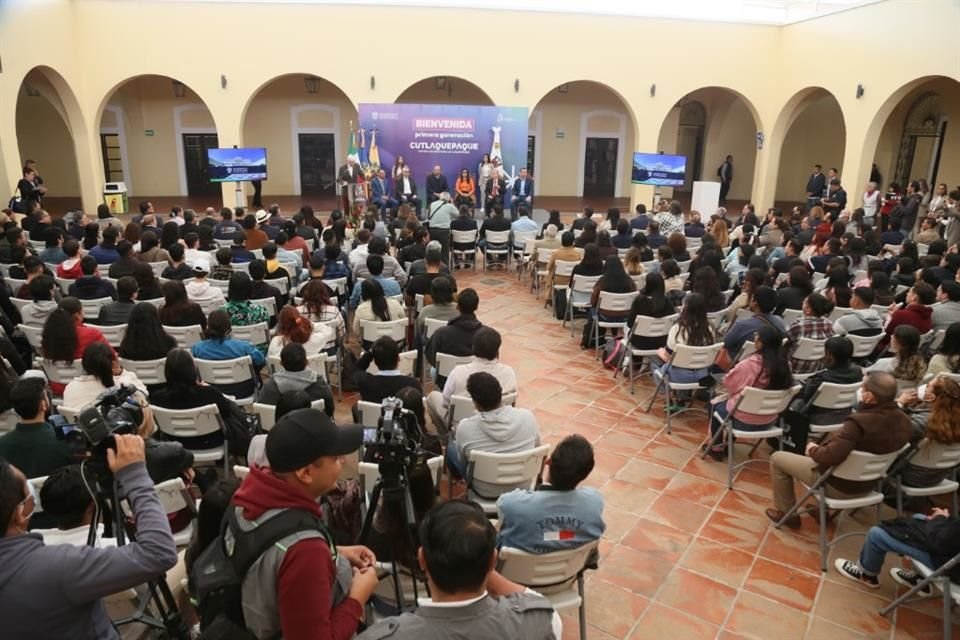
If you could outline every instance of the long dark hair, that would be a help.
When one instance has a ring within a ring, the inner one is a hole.
[[[373,314],[382,321],[390,321],[390,316],[386,299],[384,295],[383,290],[379,282],[368,278],[361,283],[361,301],[370,301]]]
[[[678,321],[678,335],[684,336],[685,345],[693,346],[706,346],[714,344],[714,334],[712,326],[707,317],[706,299],[701,293],[691,292],[685,296],[683,306]]]
[[[809,272],[805,266],[798,265],[790,268],[789,273],[789,285],[804,292],[805,297],[813,292],[814,287],[811,282]]]
[[[626,272],[622,261],[616,256],[611,256],[606,259],[603,274],[601,278],[601,290],[610,293],[629,293],[636,290],[636,285]]]
[[[42,333],[41,350],[45,358],[52,361],[73,363],[79,342],[76,326],[75,314],[82,313],[82,303],[74,296],[62,299],[57,309],[50,314],[45,322]]]
[[[944,338],[939,351],[940,355],[944,356],[952,373],[956,373],[960,372],[960,322],[953,322],[945,331]]]
[[[114,353],[110,346],[101,342],[96,342],[88,345],[83,352],[82,361],[82,367],[85,372],[99,380],[105,388],[110,388],[114,386],[113,370],[114,358]]]
[[[321,280],[314,279],[308,282],[301,291],[303,305],[307,315],[318,317],[322,315],[324,307],[334,304],[331,299],[329,286]]]
[[[164,370],[164,374],[168,385],[179,387],[192,387],[197,385],[198,374],[194,360],[189,350],[177,348],[171,350],[167,355]]]
[[[172,245],[178,243],[179,237],[179,227],[176,222],[169,221],[163,225],[161,232],[160,247],[167,250]]]
[[[666,297],[664,280],[661,274],[654,272],[646,275],[643,296],[650,299],[654,309],[660,309],[668,305],[668,301]]]
[[[717,274],[710,266],[701,266],[694,274],[693,281],[691,285],[691,292],[700,295],[703,299],[705,312],[717,311],[724,308],[726,300],[722,292]]]
[[[133,360],[150,360],[162,358],[172,349],[176,347],[176,342],[174,338],[165,332],[161,323],[158,310],[153,304],[142,302],[135,305],[129,317],[126,332],[119,348],[119,356]]]
[[[85,226],[84,231],[83,248],[89,251],[99,243],[99,235],[100,229],[98,223],[92,222]]]
[[[762,359],[762,369],[767,375],[768,383],[766,388],[772,390],[788,389],[792,386],[793,380],[788,357],[787,349],[783,347],[783,334],[776,328],[764,325],[757,329],[757,336],[761,344],[761,348],[758,353]]]
[[[603,269],[603,262],[599,251],[599,247],[594,243],[588,243],[584,248],[583,256],[581,260],[580,265],[584,267],[592,267],[598,269]]]
[[[582,232],[578,239],[585,245],[592,243],[596,243],[597,237],[597,227],[596,223],[588,219],[584,224]]]
[[[250,301],[252,294],[252,281],[249,275],[244,272],[234,272],[229,280],[227,300],[231,302],[235,302]]]

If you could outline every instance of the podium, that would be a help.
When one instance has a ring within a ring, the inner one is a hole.
[[[341,180],[338,184],[339,198],[341,209],[345,214],[355,212],[362,213],[367,203],[367,184],[363,182],[351,183]]]
[[[703,220],[708,220],[710,216],[714,214],[719,205],[720,183],[711,181],[694,181],[692,194],[691,209],[700,212]]]

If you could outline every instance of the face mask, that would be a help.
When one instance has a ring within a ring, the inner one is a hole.
[[[856,409],[862,407],[864,403],[863,394],[862,388],[858,388],[856,392]]]

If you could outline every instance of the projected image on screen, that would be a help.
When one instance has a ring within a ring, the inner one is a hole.
[[[686,160],[685,156],[639,153],[634,153],[632,171],[632,183],[659,186],[684,186]]]
[[[208,177],[211,182],[231,182],[261,180],[267,180],[266,148],[224,148],[222,149],[208,149]]]

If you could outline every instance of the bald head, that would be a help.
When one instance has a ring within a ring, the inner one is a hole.
[[[895,377],[891,373],[878,371],[869,373],[865,376],[863,384],[864,389],[872,395],[874,399],[874,404],[881,404],[893,402],[895,400],[897,391],[897,382]]]

